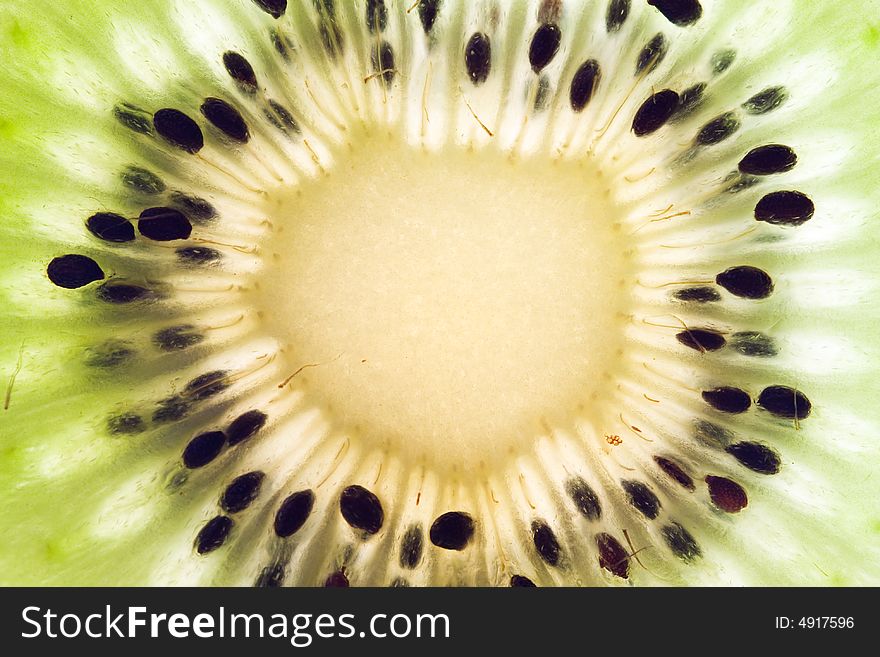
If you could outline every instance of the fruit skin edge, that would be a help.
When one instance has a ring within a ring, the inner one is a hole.
[[[50,306],[44,310],[38,294],[23,292],[22,286],[39,289],[38,277],[51,249],[28,237],[27,222],[20,205],[53,179],[53,168],[46,165],[32,136],[57,130],[59,116],[51,111],[32,113],[37,104],[53,96],[41,88],[54,77],[51,62],[72,48],[62,37],[65,29],[42,23],[39,16],[22,15],[9,5],[0,10],[0,53],[17,64],[3,72],[13,92],[0,101],[0,137],[10,146],[0,157],[0,254],[3,264],[0,304],[4,317],[0,331],[0,360],[9,374],[22,353],[24,366],[1,432],[4,445],[0,467],[0,496],[7,511],[2,522],[7,538],[0,559],[11,583],[71,583],[108,582],[106,567],[114,558],[99,561],[76,543],[77,523],[66,516],[65,499],[77,490],[75,486],[49,492],[38,500],[15,494],[21,482],[43,480],[47,486],[53,483],[28,458],[34,437],[52,435],[59,424],[74,423],[79,415],[75,408],[57,408],[75,386],[61,377],[53,362],[32,355],[71,325]],[[873,63],[880,48],[880,22],[872,23],[869,17],[878,16],[878,2],[859,2],[860,11],[834,12],[835,3],[810,3],[809,15],[798,28],[819,47],[832,48],[848,80],[876,80]],[[846,184],[869,188],[859,196],[877,201],[880,195],[870,181],[875,180],[880,124],[876,88],[841,95],[828,105],[828,124],[865,136],[859,146],[862,161],[870,165],[853,173]],[[872,371],[854,377],[844,376],[820,392],[824,403],[857,410],[859,426],[844,429],[854,435],[880,426],[880,410],[872,403],[877,385]],[[880,307],[876,284],[855,310],[826,318],[843,333],[852,335],[872,363],[879,362],[880,334],[877,323]],[[838,257],[857,263],[867,280],[880,281],[880,269],[872,250],[880,247],[880,239],[874,226],[864,226],[865,233],[834,252]],[[871,503],[878,498],[853,485],[854,522],[863,523],[865,544],[875,544],[880,530],[880,516]],[[99,10],[114,4],[75,0],[66,6],[87,15],[96,43],[113,30],[108,17]],[[118,571],[119,582],[132,581],[147,574],[142,565],[129,563]],[[151,2],[130,8],[132,13],[148,23]],[[65,563],[74,565],[75,574],[71,578],[57,575]],[[849,107],[854,103],[864,110],[851,117]],[[24,411],[16,401],[24,397],[29,408]],[[19,555],[28,553],[26,573]],[[843,449],[849,437],[844,434],[840,441]],[[88,394],[79,394],[80,401],[89,401]],[[52,414],[36,410],[45,405]]]

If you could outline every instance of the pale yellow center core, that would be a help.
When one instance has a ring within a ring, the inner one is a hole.
[[[274,229],[262,249],[268,256],[256,301],[272,334],[281,342],[291,375],[300,370],[289,385],[322,409],[337,430],[439,466],[476,464],[526,450],[541,433],[587,415],[619,358],[628,284],[624,282],[626,259],[601,176],[589,163],[516,159],[495,150],[424,152],[390,136],[362,138],[350,152],[340,152],[326,175],[279,196],[271,210]]]

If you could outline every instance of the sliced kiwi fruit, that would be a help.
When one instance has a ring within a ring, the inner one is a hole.
[[[877,2],[668,0],[406,0],[223,0],[192,2],[70,0],[58,6],[9,1],[0,8],[2,52],[0,226],[4,407],[0,416],[1,573],[5,584],[304,585],[847,585],[880,583],[877,371],[880,355],[879,179],[880,31]]]

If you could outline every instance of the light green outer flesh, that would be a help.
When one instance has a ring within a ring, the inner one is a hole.
[[[22,365],[8,410],[0,411],[0,582],[11,584],[121,584],[146,581],[153,565],[126,542],[94,542],[77,509],[97,508],[105,500],[102,473],[125,467],[125,455],[99,435],[70,437],[61,428],[69,425],[87,431],[79,421],[85,410],[101,405],[100,397],[84,392],[79,383],[87,376],[76,358],[88,343],[92,312],[69,301],[65,292],[52,287],[43,275],[47,261],[60,252],[73,252],[86,240],[77,224],[60,232],[67,247],[32,237],[34,199],[47,198],[51,204],[93,195],[65,176],[44,155],[41,138],[63,139],[65,125],[77,125],[100,141],[119,134],[107,111],[97,117],[77,107],[68,111],[53,87],[57,61],[88,55],[96,74],[95,98],[95,107],[109,108],[119,96],[138,98],[128,79],[116,79],[111,43],[117,14],[174,37],[162,17],[167,3],[161,0],[124,3],[71,0],[58,9],[36,9],[33,3],[16,0],[0,7],[0,55],[5,63],[0,78],[0,225],[0,373],[10,378],[22,353]],[[811,328],[828,335],[847,336],[872,366],[856,374],[831,370],[812,385],[811,397],[823,406],[840,409],[859,419],[859,425],[823,438],[840,443],[842,459],[826,465],[848,504],[839,517],[841,530],[854,542],[839,548],[842,559],[828,583],[857,584],[878,583],[877,547],[880,537],[878,458],[880,438],[877,372],[880,355],[880,211],[832,247],[797,256],[799,264],[821,268],[842,265],[859,272],[863,291],[857,303],[820,314],[793,306],[783,323]],[[841,198],[856,198],[880,209],[880,74],[876,63],[880,54],[880,3],[869,1],[846,3],[797,0],[798,16],[788,35],[768,34],[765,41],[778,47],[832,52],[842,76],[836,85],[819,96],[804,121],[830,132],[839,131],[856,137],[846,173],[833,177],[830,189]],[[82,460],[97,459],[92,468],[55,478],[43,470],[46,453],[74,438]],[[185,519],[159,513],[149,533],[177,535]],[[269,25],[248,5],[239,12],[256,24]],[[854,440],[863,450],[846,457],[847,445]],[[797,582],[797,573],[782,573],[778,582]],[[104,92],[99,87],[110,79],[119,89]]]

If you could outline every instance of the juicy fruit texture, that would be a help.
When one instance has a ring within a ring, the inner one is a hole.
[[[4,91],[0,99],[2,299],[0,365],[7,381],[0,430],[0,497],[4,504],[1,564],[6,583],[323,585],[878,584],[877,440],[880,412],[873,400],[878,341],[877,187],[877,3],[786,2],[656,1],[247,1],[109,3],[73,0],[60,9],[8,2],[1,10]]]

